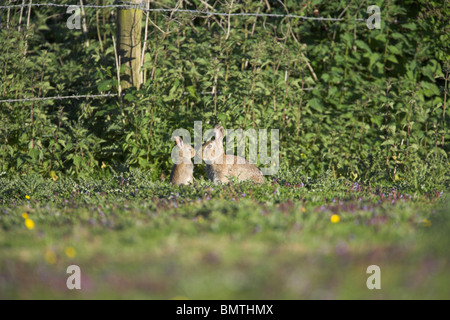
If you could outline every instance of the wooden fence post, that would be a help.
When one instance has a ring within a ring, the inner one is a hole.
[[[121,77],[121,84],[122,90],[132,87],[140,88],[141,82],[140,72],[141,62],[141,37],[143,13],[142,8],[119,8],[118,13],[117,32],[118,52],[122,66],[126,66],[124,73]],[[142,3],[142,0],[129,0],[137,5]]]

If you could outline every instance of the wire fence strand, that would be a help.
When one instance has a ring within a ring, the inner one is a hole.
[[[46,3],[29,3],[27,4],[23,3],[25,4],[8,5],[0,6],[0,9],[16,8],[29,7],[74,7],[74,6],[78,7],[81,5],[77,4],[68,4]],[[129,9],[144,8],[141,4],[137,5],[125,4],[99,5],[83,4],[84,9],[85,8],[120,8]]]
[[[91,98],[95,99],[109,97],[118,97],[118,94],[114,94],[110,93],[109,94],[91,95],[78,95],[66,96],[44,97],[36,97],[26,98],[28,97],[17,99],[10,99],[0,100],[0,103],[9,103],[22,102],[35,101],[56,100],[79,99]],[[213,93],[215,92],[200,92],[197,94],[204,95],[212,95],[216,94],[218,95],[222,95],[223,93],[219,91],[220,92]],[[315,89],[316,88],[303,88],[302,91],[311,91]],[[191,93],[187,92],[184,92],[183,95],[188,95]]]
[[[146,8],[145,3],[137,4],[122,1],[122,4],[99,5],[85,4],[82,7],[87,8],[100,9],[104,8],[135,9],[140,9],[146,12],[184,13],[211,16],[237,17],[241,16],[246,17],[288,18],[318,21],[329,21],[336,22],[343,21],[346,19],[340,18],[318,17],[312,17],[289,14],[263,13],[247,13],[241,12],[233,13],[198,10],[181,9],[171,8]],[[0,103],[8,103],[34,101],[57,100],[76,99],[93,98],[95,99],[100,98],[117,96],[117,94],[102,94],[100,95],[79,95],[67,96],[23,98],[19,99],[12,99],[0,100]],[[26,3],[11,5],[6,5],[0,6],[0,9],[4,9],[30,7],[52,7],[67,8],[76,6],[80,6],[77,4],[61,4],[48,2],[48,3]],[[301,91],[309,91],[314,90],[314,88],[305,88]],[[361,19],[355,18],[354,21],[366,21],[366,19]],[[211,93],[202,92],[201,95],[207,95]]]
[[[19,102],[36,101],[55,100],[76,99],[95,98],[93,99],[99,98],[110,97],[114,97],[118,95],[116,94],[101,94],[99,95],[78,95],[66,96],[46,97],[39,97],[27,98],[27,97],[19,99],[14,99],[0,100],[0,103],[8,103]]]
[[[305,20],[339,22],[347,20],[343,18],[319,17],[313,17],[289,14],[263,13],[247,13],[241,12],[233,13],[208,11],[170,8],[146,8],[144,2],[140,4],[122,4],[100,5],[83,4],[83,8],[96,8],[94,9],[109,8],[134,9],[140,9],[146,12],[155,12],[178,13],[196,14],[201,15],[214,16],[237,17],[242,16],[280,18],[291,18]],[[0,6],[0,9],[30,7],[69,7],[78,6],[80,5],[68,4],[46,3],[31,3],[27,4],[21,4]],[[367,19],[355,18],[354,21],[365,22]]]
[[[211,16],[224,16],[228,17],[241,16],[264,17],[283,18],[293,18],[305,20],[328,21],[343,21],[346,19],[338,18],[317,17],[299,16],[301,15],[286,14],[281,14],[259,13],[231,13],[217,12],[196,10],[180,9],[167,9],[159,8],[157,9],[144,9],[144,11],[157,12],[183,13],[200,14]],[[355,18],[354,21],[366,21],[366,19]]]

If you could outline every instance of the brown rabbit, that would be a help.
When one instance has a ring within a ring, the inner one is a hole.
[[[237,177],[239,182],[250,179],[257,183],[264,183],[265,181],[262,172],[254,165],[250,163],[245,159],[241,157],[232,155],[224,155],[223,140],[225,133],[224,127],[217,125],[214,127],[215,139],[205,143],[199,152],[199,156],[206,162],[206,170],[208,178],[212,181],[216,183],[220,182],[225,183],[229,182],[228,177]]]
[[[194,166],[191,159],[195,154],[194,148],[187,144],[184,144],[182,138],[178,136],[175,136],[176,145],[179,147],[178,156],[178,164],[174,164],[170,177],[170,183],[180,185],[186,185],[193,182],[193,172]]]

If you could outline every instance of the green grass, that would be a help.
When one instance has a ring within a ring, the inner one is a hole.
[[[200,299],[450,299],[449,253],[450,209],[446,190],[431,190],[419,192],[403,186],[371,186],[326,177],[315,180],[299,177],[268,182],[264,185],[238,184],[216,186],[202,180],[192,187],[173,187],[163,182],[152,182],[141,172],[105,181],[93,179],[75,182],[67,177],[54,181],[36,177],[9,180],[0,178],[0,299],[106,299],[168,299],[177,298]],[[66,268],[73,263],[81,267],[83,289],[71,291],[66,288]],[[374,264],[381,267],[381,290],[368,290],[366,268]],[[28,230],[21,215],[25,212],[35,224],[34,229]],[[340,222],[332,223],[329,218],[334,214],[339,214]],[[75,255],[66,252],[67,247],[75,249]]]

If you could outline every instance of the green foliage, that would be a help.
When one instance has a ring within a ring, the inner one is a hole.
[[[292,18],[199,16],[177,13],[167,18],[167,13],[152,12],[143,70],[145,82],[140,91],[132,88],[120,99],[51,100],[17,103],[2,103],[0,107],[0,171],[12,176],[36,173],[46,176],[68,174],[75,178],[93,175],[107,177],[136,168],[148,171],[153,182],[170,173],[171,132],[178,128],[185,128],[193,132],[194,121],[203,121],[205,129],[220,121],[226,128],[255,128],[280,129],[280,152],[282,165],[315,178],[329,170],[334,178],[343,177],[366,183],[380,182],[411,183],[411,177],[418,188],[425,179],[434,180],[430,184],[449,183],[449,113],[445,109],[448,104],[448,73],[450,69],[449,26],[450,9],[446,1],[398,1],[375,1],[381,7],[381,29],[369,30],[364,23],[353,18],[368,18],[364,2],[332,1],[246,1],[217,3],[214,8],[218,12],[259,12],[343,18],[341,22],[305,20]],[[20,9],[3,10],[1,14],[0,59],[0,99],[117,92],[115,57],[111,38],[115,33],[115,9],[86,9],[88,33],[66,29],[66,19],[70,16],[53,7],[41,7],[32,9],[29,29],[23,19],[19,32]],[[204,9],[202,2],[192,1],[185,9]],[[175,1],[162,1],[165,6],[175,7]]]
[[[450,208],[446,193],[433,189],[416,191],[400,185],[395,188],[381,185],[364,186],[343,178],[333,179],[331,171],[314,179],[283,171],[272,182],[261,185],[246,183],[217,186],[202,179],[193,186],[172,186],[163,182],[152,182],[149,172],[133,170],[126,174],[103,179],[88,178],[76,180],[64,176],[56,181],[36,175],[12,179],[0,178],[0,273],[2,277],[0,295],[1,299],[78,299],[120,298],[169,299],[182,296],[191,299],[442,299],[449,298],[449,255]],[[80,266],[82,273],[82,290],[66,290],[67,267],[74,264]],[[381,267],[382,290],[368,290],[365,285],[368,275],[365,270],[373,263]],[[338,223],[331,222],[333,214],[341,217]],[[33,229],[27,227],[25,218],[32,221]]]

